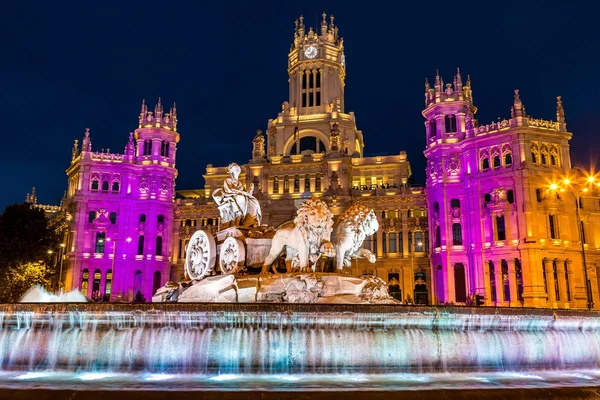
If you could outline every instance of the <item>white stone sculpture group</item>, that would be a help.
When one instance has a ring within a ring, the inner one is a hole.
[[[365,238],[375,233],[380,228],[374,210],[356,203],[347,208],[334,224],[333,215],[324,201],[316,197],[304,201],[300,206],[294,219],[275,229],[262,224],[262,214],[259,202],[253,195],[253,185],[247,190],[239,179],[241,167],[234,163],[228,167],[229,176],[221,187],[212,193],[220,213],[222,229],[214,235],[202,230],[195,233],[190,240],[186,254],[186,272],[191,281],[186,284],[170,282],[157,293],[157,301],[206,301],[206,293],[212,293],[206,286],[208,282],[198,285],[201,280],[213,281],[215,261],[222,275],[236,275],[231,282],[215,292],[219,294],[217,301],[227,301],[221,294],[234,289],[236,302],[241,292],[238,283],[243,281],[245,285],[254,286],[253,296],[264,301],[317,302],[318,297],[335,295],[337,290],[345,285],[354,288],[352,294],[360,299],[364,290],[367,300],[387,301],[387,285],[377,277],[359,278],[340,278],[336,280],[315,274],[320,260],[335,258],[335,274],[349,274],[352,258],[363,258],[374,264],[376,257],[372,252],[362,247]],[[271,282],[269,270],[277,274],[277,262],[284,251],[287,274],[277,281]],[[261,275],[236,276],[250,267],[262,266]],[[278,290],[272,289],[275,282]],[[194,286],[195,290],[187,289]]]

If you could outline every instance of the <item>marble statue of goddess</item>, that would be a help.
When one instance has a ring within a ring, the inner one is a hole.
[[[241,216],[241,224],[245,226],[260,226],[262,218],[261,209],[260,205],[257,199],[253,196],[254,184],[250,184],[248,190],[245,190],[244,185],[238,179],[241,172],[241,168],[237,163],[233,163],[228,166],[229,177],[224,180],[223,187],[215,190],[212,195],[215,201],[222,211],[221,205],[228,203],[233,207],[228,217],[221,215],[223,222],[227,222],[236,218],[234,216]]]

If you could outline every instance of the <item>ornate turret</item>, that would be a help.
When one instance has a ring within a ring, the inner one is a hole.
[[[253,146],[252,161],[260,161],[264,160],[265,156],[265,141],[262,130],[257,130],[256,135],[253,140]]]
[[[511,109],[511,116],[512,118],[521,117],[525,117],[526,115],[524,106],[521,99],[520,100],[519,90],[515,88],[514,93],[514,101],[513,105]]]
[[[155,127],[169,129],[175,131],[177,130],[177,115],[175,102],[169,112],[170,113],[164,113],[163,106],[160,97],[153,112],[149,112],[144,99],[142,102],[141,110],[139,118],[139,128],[151,127]]]
[[[85,129],[84,138],[82,142],[82,146],[81,151],[84,152],[91,152],[92,150],[92,145],[90,137],[90,129],[88,128]]]
[[[124,155],[126,156],[133,157],[135,154],[135,142],[133,136],[133,132],[129,132],[129,139],[125,147],[124,151]]]
[[[33,187],[31,193],[27,193],[25,200],[25,202],[33,205],[37,204],[37,197],[35,191],[35,187]]]
[[[429,85],[428,79],[425,82],[425,92],[426,106],[435,103],[451,101],[466,101],[470,103],[472,108],[472,97],[470,76],[468,76],[466,84],[463,85],[461,73],[458,67],[453,79],[453,83],[447,83],[445,86],[443,79],[439,74],[438,69],[436,72],[433,88]],[[472,110],[473,114],[476,111]]]
[[[79,146],[78,144],[79,140],[75,139],[74,142],[72,150],[72,163],[79,155]]]
[[[566,131],[566,123],[564,110],[561,96],[557,96],[557,101],[556,112],[557,122],[559,126],[559,130],[564,131]]]

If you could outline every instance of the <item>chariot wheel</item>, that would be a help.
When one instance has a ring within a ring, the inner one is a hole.
[[[186,251],[185,268],[188,275],[192,280],[199,280],[210,275],[214,268],[216,256],[216,244],[214,239],[211,234],[203,230],[197,230],[192,236],[190,240]]]
[[[245,250],[244,243],[240,240],[233,237],[227,237],[221,246],[219,257],[219,265],[220,269],[223,274],[231,274],[235,273],[245,265]]]

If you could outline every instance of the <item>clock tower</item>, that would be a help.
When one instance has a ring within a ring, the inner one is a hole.
[[[290,107],[297,109],[299,115],[314,114],[329,112],[335,109],[340,112],[344,112],[344,96],[345,58],[344,54],[343,39],[338,36],[338,27],[333,24],[334,17],[330,16],[328,25],[326,14],[323,14],[320,29],[320,34],[314,31],[312,27],[306,30],[302,15],[295,23],[294,41],[288,56],[289,90]]]

